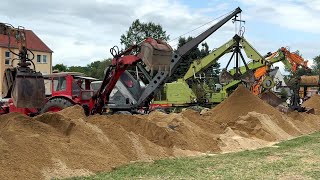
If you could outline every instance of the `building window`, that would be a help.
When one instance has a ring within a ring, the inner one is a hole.
[[[11,55],[9,51],[6,51],[5,54],[5,65],[10,65],[11,63]]]
[[[43,58],[42,63],[47,63],[47,55],[43,55]]]
[[[41,63],[41,55],[37,55],[37,63]]]

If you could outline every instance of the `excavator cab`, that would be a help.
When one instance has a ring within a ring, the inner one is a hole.
[[[2,94],[4,98],[12,98],[14,105],[18,108],[39,108],[43,106],[45,102],[45,90],[44,79],[41,73],[34,70],[29,67],[33,64],[32,60],[28,56],[28,52],[31,52],[32,55],[33,53],[27,48],[26,35],[24,29],[20,27],[16,28],[8,24],[0,23],[0,34],[8,36],[8,50],[18,58],[14,58],[19,61],[16,67],[11,67],[6,69],[4,73],[3,80],[3,90]],[[20,53],[16,53],[11,50],[12,46],[11,43],[14,43],[14,38]]]

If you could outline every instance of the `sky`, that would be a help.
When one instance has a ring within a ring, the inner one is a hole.
[[[299,50],[303,57],[311,62],[314,57],[320,54],[320,9],[320,1],[314,0],[201,0],[123,0],[119,1],[109,0],[57,0],[53,1],[33,0],[4,0],[0,7],[0,20],[15,26],[20,25],[32,30],[53,50],[53,64],[62,63],[69,66],[74,65],[83,66],[94,61],[112,57],[108,50],[115,45],[122,47],[120,43],[120,36],[126,32],[133,21],[138,18],[143,22],[151,21],[162,26],[170,36],[170,44],[174,47],[177,43],[175,38],[239,7],[242,9],[241,18],[246,21],[244,25],[245,29],[244,37],[264,56],[267,52],[274,52],[283,46],[289,47],[291,51]],[[211,49],[218,47],[232,38],[239,28],[239,23],[237,26],[230,21],[212,35],[205,40]],[[195,36],[210,26],[205,26],[185,36]],[[220,61],[223,66],[227,61],[223,57]]]

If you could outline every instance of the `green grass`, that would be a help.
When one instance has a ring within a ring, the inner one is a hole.
[[[221,154],[212,156],[208,156],[189,158],[165,159],[147,163],[136,163],[120,167],[111,172],[97,174],[96,176],[71,178],[75,180],[108,179],[229,179],[277,179],[281,178],[292,179],[320,179],[320,132],[312,134],[304,136],[294,139],[279,143],[274,147],[269,147],[251,151],[244,151],[235,153]]]

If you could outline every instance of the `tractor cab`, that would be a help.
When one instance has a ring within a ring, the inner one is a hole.
[[[94,94],[95,90],[92,88],[91,83],[98,80],[97,78],[87,77],[83,74],[78,72],[61,72],[59,73],[55,73],[48,75],[44,75],[46,90],[46,95],[48,98],[48,100],[44,107],[42,108],[41,113],[49,111],[58,111],[64,108],[77,104],[84,106],[88,106],[89,101]]]
[[[58,95],[66,96],[74,98],[78,97],[79,98],[85,99],[89,98],[90,99],[94,92],[91,86],[91,82],[99,80],[94,78],[84,76],[84,74],[76,72],[62,72],[60,73],[55,73],[48,75],[44,75],[45,83],[47,85],[49,92],[48,90],[46,94],[50,96],[60,96]]]

